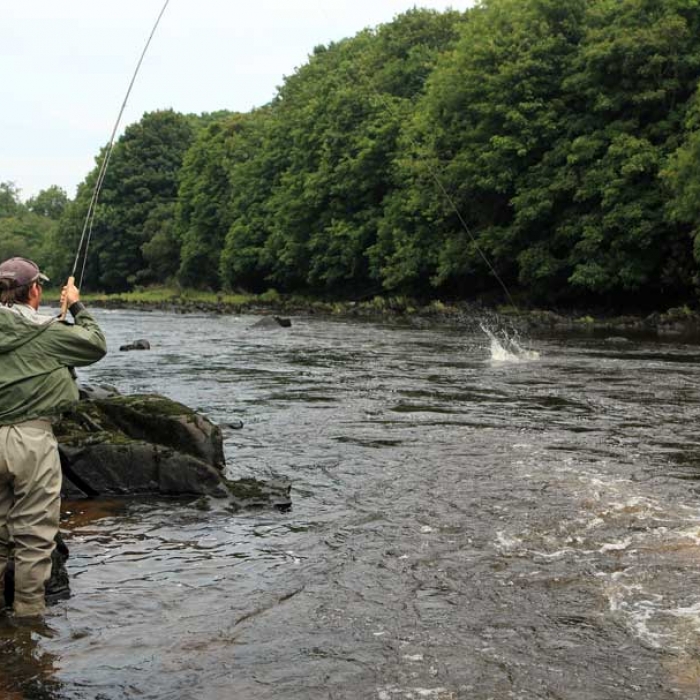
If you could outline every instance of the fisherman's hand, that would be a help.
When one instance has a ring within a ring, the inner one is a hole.
[[[67,284],[63,288],[61,294],[61,305],[66,304],[69,309],[76,302],[80,301],[80,294],[79,290],[75,285],[73,281],[69,280]]]

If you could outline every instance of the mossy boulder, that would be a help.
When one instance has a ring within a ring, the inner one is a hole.
[[[272,507],[284,510],[290,506],[290,485],[286,480],[260,481],[253,479],[231,480],[226,478],[222,431],[219,426],[187,406],[160,395],[121,395],[115,393],[82,400],[53,427],[58,441],[64,476],[64,497],[159,496],[210,496],[228,498],[234,507]]]
[[[64,492],[66,496],[171,495],[202,495],[226,496],[229,492],[223,474],[225,463],[221,430],[212,422],[184,405],[159,395],[119,395],[102,399],[83,400],[53,428],[59,443],[64,473]]]

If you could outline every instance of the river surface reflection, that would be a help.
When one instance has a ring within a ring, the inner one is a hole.
[[[630,342],[622,344],[594,338],[530,338],[527,355],[498,356],[476,320],[460,328],[406,326],[293,317],[291,329],[253,329],[255,317],[97,311],[112,350],[104,361],[80,373],[85,382],[114,384],[124,392],[159,392],[188,404],[222,424],[243,420],[243,430],[224,429],[230,476],[287,477],[293,484],[291,513],[256,511],[233,514],[213,501],[208,511],[182,500],[65,504],[64,523],[74,597],[51,608],[46,630],[27,633],[1,627],[0,697],[57,700],[296,698],[456,699],[557,698],[588,700],[698,698],[700,683],[700,348],[684,343]],[[152,351],[119,353],[117,347],[139,338],[149,338]]]

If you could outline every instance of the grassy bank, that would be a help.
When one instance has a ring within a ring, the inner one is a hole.
[[[341,314],[363,313],[369,315],[396,314],[414,314],[427,308],[438,313],[449,311],[449,307],[438,301],[432,302],[426,307],[407,297],[376,297],[361,302],[349,301],[330,301],[295,295],[281,295],[273,289],[259,295],[240,293],[212,292],[163,286],[146,288],[133,291],[113,294],[99,293],[85,293],[80,296],[87,305],[112,308],[127,307],[147,309],[167,309],[184,311],[199,310],[226,313],[264,312],[299,312]],[[55,304],[60,300],[60,290],[48,288],[44,294],[44,302]]]
[[[266,295],[256,297],[252,295],[228,293],[218,293],[187,289],[180,289],[172,287],[151,287],[134,291],[114,294],[96,293],[85,293],[80,295],[86,304],[113,304],[136,305],[189,303],[239,305],[249,303],[256,299],[264,299]],[[49,289],[45,290],[44,297],[45,301],[57,303],[60,298],[60,289]]]

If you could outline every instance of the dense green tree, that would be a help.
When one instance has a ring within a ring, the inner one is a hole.
[[[659,178],[660,169],[677,146],[689,100],[695,89],[700,69],[700,4],[683,0],[601,0],[587,6],[584,37],[563,85],[567,96],[568,132],[554,144],[545,173],[554,184],[561,212],[553,217],[546,245],[556,258],[563,261],[575,294],[577,288],[598,294],[627,294],[637,301],[642,290],[654,301],[686,291],[688,247],[683,231],[665,215],[666,194]]]
[[[86,280],[89,285],[109,291],[122,291],[134,285],[162,281],[179,268],[179,252],[173,232],[180,169],[185,155],[193,140],[193,130],[189,118],[170,110],[146,113],[141,121],[128,127],[113,147],[94,217]],[[67,213],[66,218],[74,241],[87,212],[100,162],[77,193],[78,206]]]
[[[363,278],[362,259],[365,234],[360,217],[371,216],[371,201],[358,202],[376,181],[371,171],[364,181],[357,177],[356,169],[362,170],[361,161],[367,158],[373,146],[373,140],[362,128],[381,108],[369,88],[359,60],[370,50],[372,35],[367,31],[351,39],[326,47],[318,47],[308,64],[287,80],[281,90],[275,115],[276,127],[273,144],[287,152],[288,164],[268,203],[274,214],[264,250],[272,268],[271,280],[284,288],[297,287],[309,283],[319,286],[341,282],[346,278],[362,285]],[[364,135],[369,136],[365,144],[359,143]]]
[[[584,0],[562,3],[551,0],[492,0],[471,12],[456,50],[445,55],[430,78],[428,90],[402,136],[404,149],[398,162],[401,184],[388,199],[378,244],[372,251],[372,261],[386,287],[426,290],[427,284],[470,294],[497,283],[490,276],[490,265],[511,285],[517,273],[515,266],[519,242],[513,223],[513,202],[522,181],[542,158],[563,126],[561,76],[577,47]]]
[[[89,196],[82,192],[89,186],[84,182],[78,188],[76,199],[68,202],[55,226],[48,236],[48,246],[51,250],[51,254],[47,264],[49,276],[54,280],[65,280],[72,273],[77,249],[85,217],[85,209],[81,197]],[[88,177],[89,182],[93,176]],[[78,281],[82,283],[79,276]]]
[[[670,192],[667,209],[670,219],[685,229],[693,244],[694,261],[700,264],[700,89],[697,89],[691,101],[685,124],[686,129],[680,145],[668,160],[662,176]],[[696,286],[700,286],[696,265],[686,275],[693,275]]]
[[[27,200],[26,205],[27,209],[33,213],[38,215],[47,217],[54,220],[59,220],[69,201],[68,194],[61,188],[55,185],[43,190],[42,190],[35,196]]]
[[[375,240],[384,198],[392,186],[392,163],[397,134],[441,51],[448,49],[456,39],[459,14],[414,10],[373,31],[367,30],[348,40],[316,48],[308,63],[287,79],[270,109],[262,150],[244,169],[249,175],[269,178],[258,183],[261,190],[271,193],[263,201],[256,197],[251,207],[240,199],[230,212],[233,221],[223,258],[223,272],[227,284],[240,283],[243,275],[263,270],[267,281],[283,289],[309,288],[365,293],[371,283],[366,252]],[[237,253],[237,247],[246,251],[242,258]],[[253,267],[240,269],[246,261]]]
[[[40,209],[35,212],[29,201],[26,205],[21,202],[19,189],[11,182],[0,183],[0,261],[15,256],[27,257],[34,260],[45,270],[51,270],[52,244],[52,237],[57,225],[56,221]],[[44,192],[59,190],[56,186]]]
[[[519,283],[532,297],[548,298],[638,292],[641,288],[660,295],[669,285],[678,289],[687,282],[682,261],[685,254],[679,229],[664,218],[664,195],[658,172],[675,146],[686,105],[697,78],[699,62],[698,3],[681,0],[575,0],[563,4],[552,0],[490,0],[473,10],[456,51],[446,55],[430,78],[429,89],[403,136],[405,147],[399,174],[404,184],[387,200],[387,212],[372,259],[386,286],[418,288],[430,280],[435,287],[471,294],[495,283],[490,272],[492,265],[510,287]]]
[[[233,163],[243,155],[245,148],[237,135],[244,130],[247,117],[226,115],[218,121],[211,122],[201,133],[186,155],[182,169],[178,208],[177,224],[181,245],[180,266],[178,276],[183,285],[216,289],[220,287],[220,260],[226,234],[230,226],[229,201],[232,195],[229,180],[229,171]]]
[[[227,173],[231,196],[228,202],[227,214],[231,223],[226,235],[220,263],[220,275],[223,285],[232,289],[240,288],[256,292],[264,291],[271,277],[272,262],[266,251],[266,241],[274,226],[275,210],[271,207],[272,197],[288,164],[288,154],[275,137],[276,123],[271,106],[254,112],[247,119],[235,121],[233,137],[227,140],[229,155]]]
[[[20,192],[14,182],[6,181],[8,182],[0,182],[0,218],[15,216],[21,214],[24,209],[20,199]]]
[[[36,261],[43,268],[49,269],[51,252],[47,243],[56,224],[51,219],[27,212],[20,216],[0,217],[0,261],[15,256],[27,257]]]
[[[423,294],[471,296],[505,287],[543,303],[599,302],[613,294],[616,302],[669,304],[690,295],[700,260],[700,0],[485,0],[465,13],[413,10],[378,28],[314,50],[307,63],[286,79],[272,103],[248,114],[179,115],[169,111],[152,113],[128,128],[115,147],[94,221],[87,281],[108,291],[177,277],[182,284],[210,288],[301,290],[359,297],[384,289]],[[62,275],[68,273],[97,175],[97,167],[80,187],[75,203],[48,191],[22,205],[12,182],[0,187],[0,249],[51,249],[53,267]],[[32,240],[25,217],[41,214],[44,222],[61,211],[60,221]]]

